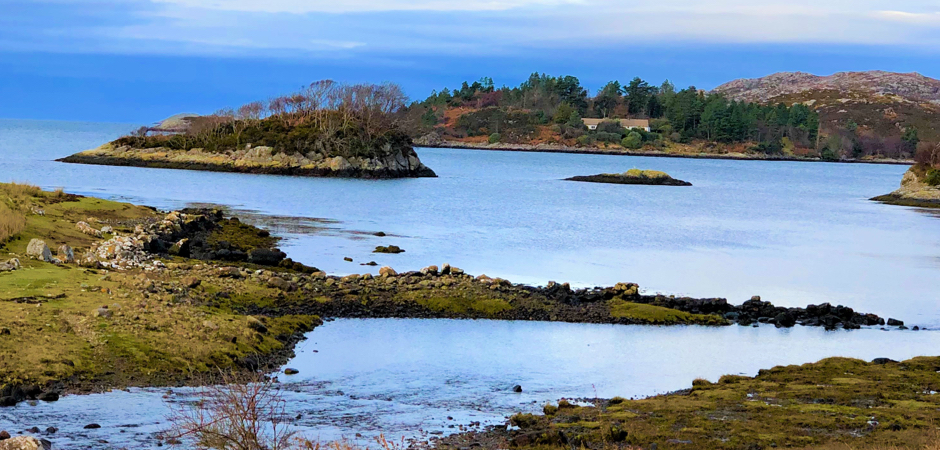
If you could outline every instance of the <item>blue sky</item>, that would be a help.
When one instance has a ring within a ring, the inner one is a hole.
[[[0,117],[148,123],[178,112],[204,113],[293,90],[313,80],[328,78],[353,82],[398,81],[413,98],[424,98],[431,90],[490,75],[499,84],[516,85],[534,71],[578,76],[592,91],[611,79],[627,80],[638,75],[656,84],[667,78],[682,86],[712,87],[735,78],[763,76],[778,71],[801,71],[823,74],[846,70],[914,71],[940,78],[940,0],[789,0],[658,0],[654,2],[591,0],[0,0]]]

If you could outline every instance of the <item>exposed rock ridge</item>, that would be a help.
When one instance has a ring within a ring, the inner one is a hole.
[[[305,154],[286,154],[265,146],[252,147],[221,153],[211,152],[196,148],[186,151],[174,150],[162,147],[143,149],[107,144],[95,149],[81,152],[59,160],[63,162],[92,164],[186,169],[195,170],[333,177],[378,178],[435,177],[435,173],[421,162],[412,148],[395,149],[388,145],[380,153],[388,156],[358,157],[328,156],[324,153],[312,151]]]
[[[760,78],[735,80],[715,88],[713,92],[720,93],[732,99],[756,102],[766,102],[777,97],[809,91],[820,90],[850,91],[861,92],[877,95],[892,95],[901,97],[907,100],[940,104],[940,80],[927,77],[918,73],[897,73],[881,71],[868,71],[866,72],[842,72],[827,76],[818,76],[801,72],[783,72]]]

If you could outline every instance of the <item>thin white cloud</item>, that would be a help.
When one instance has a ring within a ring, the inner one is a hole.
[[[901,22],[914,24],[929,25],[940,25],[940,12],[921,13],[917,13],[902,11],[878,11],[873,14],[875,17],[889,21]]]
[[[929,49],[940,45],[940,3],[936,0],[893,0],[892,10],[885,10],[884,0],[661,0],[650,2],[618,0],[73,0],[71,0],[32,0],[40,3],[31,22],[0,16],[0,43],[0,48],[46,48],[52,51],[87,51],[88,47],[126,52],[173,54],[276,55],[332,54],[346,59],[362,53],[379,54],[437,53],[456,55],[504,55],[537,52],[576,51],[580,48],[624,48],[642,46],[728,43],[890,45]],[[51,22],[43,12],[43,4],[68,5],[78,12],[70,21],[56,16]],[[88,18],[111,10],[115,11],[99,24]],[[108,2],[113,8],[100,7]]]

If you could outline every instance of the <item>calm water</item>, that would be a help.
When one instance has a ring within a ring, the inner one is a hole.
[[[78,193],[123,199],[168,209],[195,203],[221,204],[253,214],[289,239],[283,247],[295,259],[339,275],[377,270],[358,265],[371,260],[405,271],[447,262],[471,272],[537,284],[555,280],[585,286],[635,282],[648,291],[707,297],[726,297],[738,304],[755,294],[782,305],[832,302],[929,326],[940,325],[937,284],[940,279],[940,220],[936,212],[877,204],[865,199],[895,190],[906,166],[732,161],[419,149],[423,161],[438,172],[441,178],[375,181],[326,179],[60,164],[51,160],[104,143],[134,126],[0,120],[0,181],[19,180]],[[689,188],[608,185],[560,181],[573,175],[623,171],[633,167],[663,170],[696,186]],[[375,245],[397,244],[408,251],[399,255],[372,255]],[[394,235],[381,239],[361,233],[378,231]]]
[[[293,258],[337,274],[366,272],[358,263],[373,260],[403,271],[448,262],[468,271],[537,284],[555,280],[586,286],[632,281],[653,292],[726,297],[737,303],[757,294],[778,304],[839,303],[929,327],[939,327],[940,217],[936,212],[876,204],[865,199],[895,190],[906,166],[730,161],[419,149],[422,158],[441,178],[381,181],[322,179],[60,164],[51,160],[96,146],[135,127],[131,126],[0,120],[0,181],[23,181],[72,192],[126,200],[167,209],[206,203],[227,206],[285,236],[284,248]],[[904,358],[937,353],[940,333],[868,330],[829,332],[815,329],[648,327],[471,321],[336,321],[314,331],[290,365],[302,371],[290,380],[292,410],[304,414],[298,424],[324,440],[355,433],[421,436],[420,431],[453,431],[444,419],[498,421],[506,414],[562,397],[639,396],[685,388],[695,376],[714,379],[725,373],[750,373],[779,364],[803,363],[829,356]],[[66,398],[58,403],[0,410],[0,428],[60,426],[57,443],[84,442],[101,437],[136,449],[163,425],[165,391],[136,390],[111,394]],[[690,188],[603,185],[560,181],[569,176],[628,170],[635,167],[662,170],[696,185]],[[408,250],[400,255],[371,255],[373,247],[392,243]],[[83,432],[80,427],[91,421],[106,426],[96,434]],[[187,392],[177,390],[168,401],[185,401]],[[508,391],[514,383],[525,386],[522,396]],[[368,234],[379,230],[390,234],[383,239]]]
[[[473,422],[499,423],[516,411],[537,411],[544,403],[564,397],[585,398],[621,396],[642,396],[689,387],[692,379],[700,376],[714,381],[726,373],[753,375],[761,368],[814,361],[835,354],[870,359],[886,355],[904,359],[920,354],[919,349],[937,349],[940,333],[863,330],[836,333],[802,327],[781,331],[771,327],[652,327],[522,322],[370,319],[333,321],[313,331],[288,366],[301,370],[299,376],[281,376],[290,416],[303,415],[293,425],[310,437],[327,441],[361,434],[360,443],[383,433],[388,437],[426,439],[433,432],[455,432],[447,426]],[[70,448],[155,448],[154,433],[166,428],[169,409],[193,399],[187,389],[135,389],[106,394],[66,397],[56,403],[0,409],[0,429],[21,430],[34,426],[61,428],[54,438],[55,445]],[[104,426],[98,430],[82,430],[83,425],[94,422]],[[511,392],[516,383],[524,387],[522,395]],[[812,342],[811,346],[795,346],[793,342]]]

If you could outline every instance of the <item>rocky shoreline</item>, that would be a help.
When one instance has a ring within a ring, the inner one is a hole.
[[[202,149],[174,150],[162,147],[142,149],[106,144],[98,148],[82,152],[56,160],[60,162],[97,165],[125,166],[190,170],[320,177],[335,177],[380,179],[426,177],[436,177],[435,172],[423,164],[412,148],[398,149],[387,148],[382,150],[389,156],[357,157],[330,156],[317,152],[310,152],[304,155],[297,154],[289,155],[277,152],[271,147],[258,146],[222,153],[209,152]]]
[[[612,149],[577,147],[573,147],[555,144],[515,144],[497,143],[493,144],[483,143],[471,143],[430,139],[423,137],[415,140],[415,145],[419,147],[431,148],[500,151],[584,154],[677,158],[759,161],[816,162],[862,164],[911,165],[913,160],[901,160],[879,159],[872,160],[858,159],[851,159],[835,161],[829,161],[818,158],[814,158],[790,156],[776,156],[738,153],[732,154],[694,153],[678,153],[661,151],[639,150],[632,150],[621,148]]]
[[[871,200],[883,203],[902,206],[932,208],[940,208],[940,186],[931,186],[925,182],[927,168],[918,165],[914,165],[903,175],[900,188],[892,193],[872,198]]]

